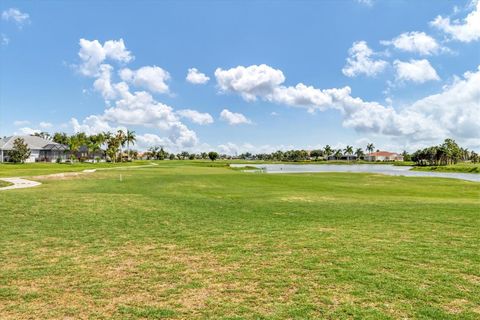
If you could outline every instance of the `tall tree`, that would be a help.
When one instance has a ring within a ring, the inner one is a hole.
[[[67,134],[62,132],[63,133],[57,132],[55,134],[54,132],[53,140],[54,142],[65,145],[68,145],[68,138]]]
[[[82,140],[82,136],[77,134],[75,135],[73,135],[68,138],[67,145],[69,149],[70,153],[70,157],[73,162],[76,157],[75,154],[79,149],[83,142]]]
[[[126,135],[124,131],[120,129],[120,130],[117,131],[116,138],[120,151],[120,162],[123,162],[123,148],[125,145],[126,139]]]
[[[310,152],[310,156],[315,157],[316,162],[320,156],[321,157],[323,154],[322,150],[313,150]]]
[[[335,159],[337,160],[341,159],[341,158],[343,154],[342,155],[342,151],[341,149],[337,149],[334,154]]]
[[[327,144],[324,148],[324,154],[326,158],[327,161],[329,157],[331,154],[332,156],[333,150],[329,145],[328,145]]]
[[[127,129],[126,135],[125,137],[127,145],[127,159],[130,160],[130,144],[134,145],[136,141],[136,136],[135,131],[131,131]]]
[[[362,149],[363,148],[357,148],[355,152],[355,154],[357,158],[357,160],[358,160],[364,157],[364,153]]]
[[[344,151],[347,156],[347,161],[351,160],[350,159],[350,157],[353,153],[353,147],[348,145],[347,145],[345,149],[344,150]]]
[[[368,153],[372,153],[374,149],[375,148],[373,143],[368,143],[370,144],[367,144],[366,150]]]
[[[24,163],[26,159],[30,157],[31,152],[28,146],[22,138],[16,138],[14,141],[12,150],[9,150],[7,154],[8,154],[10,161],[14,162],[15,163]]]
[[[219,156],[217,152],[211,151],[213,152],[209,152],[208,155],[208,156],[211,161],[215,161],[218,157]]]

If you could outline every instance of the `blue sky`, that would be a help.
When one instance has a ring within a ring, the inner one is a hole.
[[[211,149],[231,153],[246,151],[262,152],[288,148],[313,148],[329,144],[340,148],[348,144],[363,147],[371,141],[379,148],[395,151],[410,150],[452,137],[471,149],[480,150],[480,9],[477,1],[344,1],[164,1],[94,1],[61,2],[1,1],[0,60],[0,136],[38,131],[93,132],[126,128],[137,131],[139,149],[161,144],[172,150],[196,150]],[[196,68],[188,82],[187,71]]]

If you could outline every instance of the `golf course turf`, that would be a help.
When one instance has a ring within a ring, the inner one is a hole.
[[[131,169],[121,168],[61,178],[42,177],[37,188],[0,191],[0,319],[111,319],[387,319],[410,318],[433,319],[479,319],[480,312],[480,184],[456,179],[420,178],[351,173],[279,174],[247,173],[229,169],[220,163],[181,161],[158,161],[156,166]],[[47,167],[0,165],[0,176],[31,176],[66,171],[67,165],[51,164]]]

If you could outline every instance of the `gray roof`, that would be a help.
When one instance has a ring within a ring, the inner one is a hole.
[[[54,149],[58,150],[59,149],[67,149],[64,145],[35,136],[26,135],[24,136],[12,136],[0,139],[0,149],[7,150],[12,150],[14,142],[17,138],[22,138],[31,150],[39,150],[46,149],[50,150]]]

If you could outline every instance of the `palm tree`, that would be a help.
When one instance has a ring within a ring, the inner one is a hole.
[[[326,160],[328,160],[329,156],[333,153],[333,151],[329,145],[326,145],[324,148],[324,155],[326,156]]]
[[[342,151],[343,150],[339,149],[335,151],[334,156],[337,161],[340,157],[341,160],[342,155]]]
[[[125,144],[126,140],[126,136],[124,131],[120,129],[120,130],[117,131],[116,137],[118,144],[118,145],[120,148],[120,161],[123,162],[123,148]]]
[[[81,145],[82,141],[80,140],[78,135],[73,135],[68,138],[68,146],[70,153],[71,160],[73,161],[75,157],[75,153],[76,153]]]
[[[357,158],[357,160],[358,160],[363,157],[364,157],[364,153],[362,149],[361,148],[357,148],[355,152],[355,154]]]
[[[107,145],[107,149],[106,152],[107,154],[110,158],[112,162],[116,162],[116,156],[118,152],[119,146],[120,145],[119,141],[116,136],[110,136],[110,138],[106,141]]]
[[[127,129],[126,137],[127,149],[127,159],[130,160],[130,142],[133,146],[136,140],[136,136],[135,131],[131,131]]]
[[[350,161],[349,156],[353,154],[353,148],[354,147],[347,145],[345,149],[344,150],[344,151],[347,156],[347,161],[349,161],[349,159]]]
[[[374,147],[373,143],[368,143],[370,144],[367,144],[366,150],[368,153],[372,153],[374,149]]]

